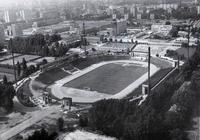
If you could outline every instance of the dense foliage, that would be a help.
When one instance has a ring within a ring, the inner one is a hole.
[[[29,54],[35,54],[43,56],[54,56],[58,54],[62,55],[61,56],[67,52],[62,52],[66,49],[68,50],[66,45],[62,44],[58,44],[58,41],[61,40],[61,36],[57,34],[49,35],[50,34],[45,35],[41,34],[36,34],[26,37],[17,37],[9,41],[9,50],[10,50],[16,53]],[[55,42],[57,43],[52,46],[52,43],[56,43]]]
[[[191,8],[184,6],[186,7],[180,7],[180,5],[177,9],[173,9],[172,12],[172,16],[177,19],[185,19],[196,18],[197,14],[197,10],[193,8],[194,9],[189,9]]]
[[[55,132],[51,134],[50,134],[44,129],[40,129],[42,130],[36,131],[32,134],[34,135],[28,137],[27,140],[55,140],[58,135],[56,132]]]
[[[4,76],[3,81],[3,83],[0,83],[0,108],[2,107],[4,110],[8,112],[12,110],[13,106],[13,100],[15,93],[14,87],[13,87],[12,83],[8,82],[6,76]]]

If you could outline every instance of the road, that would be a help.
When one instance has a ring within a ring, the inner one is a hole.
[[[31,115],[32,117],[17,125],[4,132],[0,134],[0,140],[5,140],[9,139],[13,137],[27,128],[38,122],[44,118],[50,115],[52,115],[50,114],[59,110],[59,107],[57,106],[49,106],[51,107],[41,110],[34,111]]]

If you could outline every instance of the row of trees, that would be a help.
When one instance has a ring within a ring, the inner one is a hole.
[[[57,42],[57,41],[61,40],[61,36],[57,34],[49,35],[50,34],[45,35],[41,34],[37,34],[26,37],[17,37],[13,39],[11,40],[13,41],[9,41],[9,46],[8,44],[9,50],[10,50],[16,53],[28,54],[32,54],[43,55],[41,56],[46,55],[40,50],[43,50],[45,49],[45,45],[48,46],[52,44],[53,42]]]
[[[54,132],[50,134],[43,128],[44,129],[39,130],[34,132],[33,135],[28,137],[27,140],[55,140],[58,135],[56,132]]]
[[[95,130],[100,130],[105,134],[119,138],[123,140],[153,140],[157,139],[168,140],[183,140],[187,139],[185,129],[188,124],[190,120],[196,104],[199,98],[198,91],[200,88],[199,84],[200,80],[199,81],[200,72],[196,72],[200,61],[200,49],[197,49],[196,53],[192,56],[189,62],[184,65],[180,72],[177,71],[162,84],[159,89],[154,91],[150,94],[142,105],[137,106],[137,102],[132,102],[125,100],[116,100],[112,99],[108,100],[104,100],[96,102],[90,110],[88,115],[89,119],[89,125]],[[184,80],[192,80],[191,84],[183,84]],[[179,79],[185,79],[182,81]],[[180,85],[182,87],[179,89]]]
[[[178,7],[177,9],[173,9],[172,12],[172,14],[171,14],[174,18],[179,19],[187,19],[196,18],[197,16],[197,10],[193,8],[193,9],[188,8],[190,7]]]

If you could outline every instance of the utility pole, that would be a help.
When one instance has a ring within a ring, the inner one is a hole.
[[[180,8],[182,5],[182,0],[180,0],[179,2]]]
[[[188,33],[187,40],[188,38],[187,42],[188,41],[187,43],[188,47],[187,45],[188,49],[188,63],[189,61],[189,49],[190,43],[189,45],[190,41],[190,37],[191,31],[191,26],[192,28],[195,21],[194,19],[190,24],[189,22],[188,29]]]
[[[189,47],[190,43],[189,45],[190,41],[190,31],[191,25],[189,25],[188,28],[188,37],[187,35],[188,39],[188,44],[187,42],[188,46],[187,45],[188,48],[188,63],[189,61]]]
[[[150,95],[151,90],[150,83],[150,62],[151,56],[150,47],[148,47],[148,94]]]
[[[13,45],[13,41],[14,40],[10,39],[10,45],[12,56],[13,67],[14,73],[15,83],[17,83],[16,73],[15,64],[14,58]]]
[[[150,65],[151,59],[151,51],[150,47],[148,47],[148,51],[136,51],[132,50],[133,48],[134,50],[135,45],[134,45],[131,50],[130,52],[128,53],[132,52],[133,54],[136,53],[141,53],[149,55],[148,56],[148,94],[152,93],[151,92],[151,88],[150,77],[150,67],[151,63]]]
[[[84,51],[86,56],[86,42],[85,35],[86,37],[85,32],[85,23],[83,19],[83,27],[82,40],[82,44],[84,47]]]
[[[118,33],[117,28],[118,28],[117,25],[117,17],[116,19],[116,23],[115,21],[116,25],[116,37]]]

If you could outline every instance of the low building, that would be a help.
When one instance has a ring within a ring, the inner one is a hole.
[[[114,34],[114,29],[112,28],[107,28],[106,30],[102,30],[97,33],[97,35],[102,36],[102,35],[105,36],[113,36]]]
[[[151,31],[155,33],[160,33],[166,36],[166,35],[170,34],[169,33],[172,29],[172,25],[164,25],[160,24],[162,25],[158,24],[153,24],[151,27]]]
[[[178,36],[182,37],[186,37],[188,34],[188,32],[184,31],[179,31],[178,34]]]
[[[18,12],[14,9],[8,9],[10,10],[5,10],[4,13],[4,19],[6,23],[15,22],[17,21],[17,16],[16,12]]]
[[[19,12],[21,20],[23,20],[28,21],[32,19],[32,11],[28,9],[22,9],[24,10],[20,10],[20,12]]]

